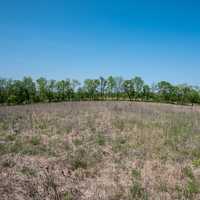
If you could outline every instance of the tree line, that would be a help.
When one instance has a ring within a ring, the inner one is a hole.
[[[200,103],[200,88],[196,86],[191,86],[184,84],[178,85],[174,85],[166,81],[161,81],[157,83],[150,86],[144,82],[142,78],[137,76],[130,79],[126,80],[121,77],[116,77],[110,76],[107,78],[102,77],[95,79],[86,79],[82,84],[76,80],[72,80],[68,79],[56,81],[57,80],[48,80],[42,77],[35,81],[30,77],[25,77],[21,80],[16,80],[0,78],[0,104],[14,105],[17,104],[25,104],[37,102],[49,102],[70,101],[93,100],[119,100],[142,101],[164,102],[168,103],[183,104],[191,104],[191,105]]]

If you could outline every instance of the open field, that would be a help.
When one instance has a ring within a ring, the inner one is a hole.
[[[40,104],[8,107],[0,107],[0,199],[5,200],[38,200],[42,199],[63,200],[117,200],[121,199],[126,200],[138,199],[151,200],[200,199],[200,107],[196,107],[149,103],[121,102],[68,102],[64,103]]]

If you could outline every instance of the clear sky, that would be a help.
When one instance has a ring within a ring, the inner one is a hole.
[[[194,0],[97,0],[0,0],[0,76],[7,78],[20,78],[31,75],[34,79],[43,76],[49,79],[54,79],[75,78],[81,80],[88,78],[93,78],[111,75],[117,76],[121,75],[125,78],[129,78],[135,75],[139,75],[148,83],[161,80],[166,80],[175,83],[184,83],[200,85],[200,0]]]

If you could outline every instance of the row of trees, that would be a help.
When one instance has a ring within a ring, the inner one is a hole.
[[[110,76],[107,78],[100,77],[99,79],[86,79],[82,86],[79,81],[67,79],[58,81],[54,80],[48,80],[44,78],[40,78],[35,81],[30,77],[24,77],[22,80],[0,79],[0,104],[23,104],[37,102],[49,102],[81,100],[114,100],[147,101],[164,102],[182,104],[189,104],[200,103],[200,91],[199,87],[189,86],[185,84],[179,85],[172,85],[171,83],[164,81],[159,82],[156,84],[152,84],[151,88],[148,84],[145,84],[142,78],[136,76],[129,80],[125,80],[121,77],[116,77]]]

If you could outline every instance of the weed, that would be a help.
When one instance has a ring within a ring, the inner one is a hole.
[[[61,192],[59,190],[59,185],[57,184],[55,175],[50,171],[48,171],[44,173],[45,177],[44,176],[43,187],[45,188],[46,192],[51,194],[52,192],[53,194],[52,196],[54,200],[61,200],[62,198]]]
[[[64,200],[73,200],[73,194],[72,196],[71,192],[67,192],[69,191],[65,192],[63,196],[64,196]]]
[[[7,152],[7,145],[3,143],[0,143],[0,151],[1,155],[8,153]]]
[[[162,192],[168,192],[168,188],[166,183],[163,181],[159,181],[159,183],[158,190]]]
[[[74,154],[71,159],[70,161],[73,169],[76,169],[81,168],[86,169],[88,165],[88,159],[87,155],[88,157],[86,150],[81,148],[74,152]]]
[[[185,189],[184,194],[187,198],[191,199],[194,195],[200,192],[200,188],[199,185],[196,180],[189,180]]]
[[[7,168],[11,168],[15,166],[16,164],[12,159],[8,158],[4,160],[3,160],[1,164],[3,166],[1,167]]]
[[[30,141],[31,144],[34,145],[39,145],[41,140],[41,138],[37,136],[33,136]]]
[[[78,146],[82,144],[84,142],[80,139],[74,139],[73,142],[76,146]]]
[[[191,168],[189,167],[184,167],[183,169],[183,173],[186,174],[184,175],[191,179],[194,179],[194,176]]]
[[[129,149],[128,138],[121,136],[117,136],[112,142],[112,148],[115,153],[119,152],[123,154],[126,154],[127,153]]]
[[[105,137],[102,133],[98,133],[96,136],[96,142],[97,144],[102,146],[105,145],[106,141]]]
[[[148,195],[144,188],[142,186],[140,182],[141,182],[141,172],[139,170],[135,169],[133,169],[132,172],[132,184],[130,188],[130,194],[129,199],[132,200],[136,199],[137,200],[137,199],[140,200],[138,199],[146,200],[148,199]]]
[[[114,127],[115,127],[121,131],[123,131],[123,130],[125,127],[125,122],[121,119],[120,118],[116,118],[113,122]]]
[[[36,176],[36,171],[32,168],[28,168],[30,167],[23,166],[22,170],[21,171],[24,175],[29,176]]]
[[[139,170],[135,169],[133,169],[132,172],[132,177],[136,179],[140,179],[141,177],[141,172]]]
[[[131,186],[130,188],[130,192],[129,199],[132,200],[146,200],[148,199],[148,195],[144,188],[142,186],[138,181],[133,181]]]
[[[68,159],[71,165],[73,170],[75,170],[79,168],[86,169],[92,166],[101,160],[101,153],[99,152],[95,152],[91,150],[86,147],[81,147],[79,148],[73,152],[71,154]]]
[[[193,166],[198,167],[200,167],[200,159],[196,159],[198,160],[193,160],[192,162]]]
[[[16,135],[12,134],[8,134],[6,138],[7,141],[14,141],[16,139]]]

